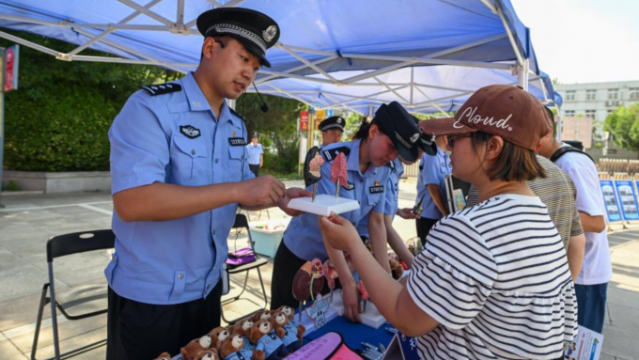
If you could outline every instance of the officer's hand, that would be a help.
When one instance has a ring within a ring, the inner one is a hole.
[[[311,197],[312,193],[303,189],[299,188],[288,188],[285,193],[285,197],[281,198],[277,205],[289,216],[299,216],[304,212],[297,210],[288,208],[288,204],[290,201],[292,199],[300,197]]]
[[[265,175],[241,183],[240,195],[240,199],[239,203],[246,206],[272,206],[278,203],[281,198],[285,196],[285,187],[283,183],[270,175]]]
[[[335,249],[349,252],[351,243],[358,241],[362,241],[354,226],[347,220],[336,214],[332,213],[329,217],[320,216],[320,227],[322,234],[328,243]]]
[[[350,321],[358,323],[361,322],[359,315],[359,299],[356,285],[353,280],[352,282],[346,285],[343,285],[342,291],[342,295],[344,307],[344,316],[350,320]]]
[[[410,220],[411,219],[416,219],[420,217],[412,212],[414,211],[410,208],[401,208],[403,209],[398,209],[397,214],[399,216],[403,218],[404,219]]]

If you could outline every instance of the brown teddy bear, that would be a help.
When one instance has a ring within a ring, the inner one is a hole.
[[[240,321],[235,324],[233,328],[233,334],[239,334],[243,338],[244,342],[244,348],[247,350],[253,350],[254,346],[250,343],[249,334],[250,329],[253,325],[253,321],[250,319],[245,319],[247,320]]]
[[[171,360],[172,358],[170,354],[166,352],[162,352],[156,359],[153,360]]]
[[[227,360],[250,360],[253,356],[253,351],[245,348],[245,342],[242,335],[235,333],[231,337],[227,339],[222,343],[220,353],[222,359]]]
[[[201,353],[205,352],[209,350],[211,346],[211,338],[209,335],[205,335],[197,339],[195,339],[190,342],[184,347],[181,348],[181,354],[184,360],[198,360]]]
[[[259,321],[262,320],[270,320],[271,316],[271,311],[269,310],[262,310],[264,311],[259,311],[254,314],[251,319],[254,323]]]
[[[282,312],[288,317],[290,325],[295,326],[296,324],[295,319],[295,313],[293,309],[289,306],[281,306],[281,307],[276,310],[276,311],[280,311]],[[303,345],[303,336],[304,338],[306,328],[301,324],[296,325],[297,330],[297,336],[299,340],[299,345]]]
[[[196,355],[196,360],[219,360],[217,350],[213,349],[209,349],[211,350],[199,352],[197,356]]]
[[[262,360],[266,359],[273,360],[278,360],[283,358],[286,354],[283,343],[279,337],[277,337],[269,320],[261,320],[254,323],[250,330],[249,335],[250,342],[255,346],[254,355],[254,360]]]
[[[302,342],[302,338],[299,337],[299,330],[294,327],[291,323],[287,315],[282,311],[275,311],[272,318],[273,325],[276,331],[277,336],[281,339],[288,353],[294,352],[301,346]],[[302,336],[303,338],[303,331]]]
[[[215,328],[209,332],[208,336],[210,336],[211,340],[211,348],[217,349],[219,351],[221,345],[223,341],[225,341],[230,336],[230,332],[227,328],[223,327],[220,326]]]

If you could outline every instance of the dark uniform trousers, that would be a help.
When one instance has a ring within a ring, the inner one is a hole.
[[[417,234],[420,240],[423,248],[426,244],[426,239],[431,229],[440,219],[418,218],[416,221],[416,228]]]
[[[254,164],[249,164],[249,168],[257,178],[259,175],[260,169],[260,165],[258,164],[252,165]]]
[[[108,293],[108,299],[107,360],[133,360],[154,359],[164,351],[168,352],[173,356],[179,354],[181,347],[185,346],[192,340],[205,335],[214,328],[220,326],[220,313],[222,284],[220,280],[213,290],[206,299],[200,299],[181,304],[167,305],[154,305],[142,303],[127,299],[118,295],[109,286]]]

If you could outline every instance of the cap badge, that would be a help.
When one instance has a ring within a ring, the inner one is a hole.
[[[341,124],[342,122],[342,118],[338,118],[337,121],[338,124]]]
[[[411,143],[415,143],[420,137],[420,134],[418,133],[416,133],[412,135],[410,139]]]
[[[270,42],[277,34],[277,28],[275,25],[271,25],[262,32],[263,37],[266,42]]]

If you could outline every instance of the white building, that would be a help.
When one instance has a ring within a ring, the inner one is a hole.
[[[639,101],[639,81],[626,81],[622,82],[610,82],[575,84],[557,84],[554,89],[562,95],[563,103],[561,111],[563,117],[575,117],[592,118],[594,122],[593,135],[593,148],[587,150],[595,157],[638,159],[639,155],[636,151],[631,151],[616,147],[609,137],[603,130],[603,125],[607,116],[619,106],[628,106]],[[602,149],[596,149],[597,142],[603,142]]]

